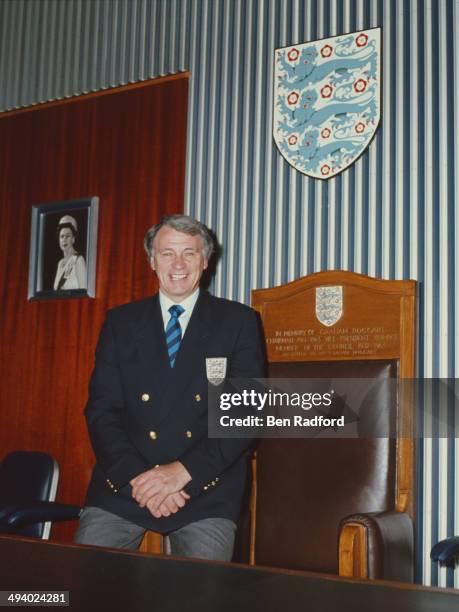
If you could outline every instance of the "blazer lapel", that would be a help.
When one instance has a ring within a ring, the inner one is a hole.
[[[174,398],[178,397],[182,397],[191,380],[199,374],[199,370],[203,368],[206,352],[207,340],[211,334],[211,312],[207,293],[201,291],[184,336],[176,359],[174,368],[169,370],[173,373],[173,384],[169,385],[169,388],[166,394],[167,404],[166,410],[169,411],[174,406]]]
[[[150,308],[145,309],[144,316],[140,319],[136,336],[136,342],[140,353],[142,365],[145,369],[145,375],[147,379],[152,380],[156,388],[163,391],[167,389],[167,385],[171,372],[165,339],[164,327],[159,300],[158,293],[152,299]]]
[[[184,393],[191,380],[196,376],[204,365],[207,344],[207,340],[211,334],[211,324],[212,316],[208,293],[201,291],[185,333],[176,359],[174,369],[170,367],[165,338],[164,326],[158,294],[153,297],[149,306],[145,311],[137,326],[136,341],[140,353],[142,369],[147,380],[151,380],[158,394],[162,397],[161,413],[165,416],[174,406],[177,397]]]

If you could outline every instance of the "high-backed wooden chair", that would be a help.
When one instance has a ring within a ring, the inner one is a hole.
[[[392,401],[401,437],[357,439],[263,439],[257,449],[252,508],[251,564],[334,573],[350,577],[384,578],[411,581],[413,576],[413,484],[414,446],[412,437],[405,437],[411,430],[411,395],[403,391],[390,400],[385,393],[374,395],[373,402]],[[313,274],[281,286],[252,291],[252,305],[260,313],[265,333],[269,375],[275,378],[413,378],[415,369],[415,282],[381,280],[346,271],[327,271]]]

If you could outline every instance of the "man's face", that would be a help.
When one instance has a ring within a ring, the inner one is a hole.
[[[193,293],[198,286],[203,272],[207,268],[208,263],[203,254],[203,242],[199,235],[191,235],[180,232],[168,226],[163,226],[158,232],[153,243],[153,255],[150,261],[150,265],[157,275],[161,291],[174,302],[179,303]]]

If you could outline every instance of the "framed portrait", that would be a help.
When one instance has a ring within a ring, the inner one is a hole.
[[[43,299],[65,299],[79,297],[95,297],[98,213],[99,197],[93,196],[75,200],[37,204],[32,207],[28,294],[28,300]]]

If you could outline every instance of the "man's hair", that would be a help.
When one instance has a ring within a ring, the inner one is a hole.
[[[153,243],[156,236],[160,229],[165,226],[170,227],[177,231],[194,236],[197,235],[201,236],[203,247],[203,254],[205,259],[209,260],[214,250],[214,240],[209,229],[203,224],[189,216],[174,214],[176,215],[164,216],[159,223],[150,228],[147,232],[144,239],[144,247],[149,260],[153,257],[154,253]]]

